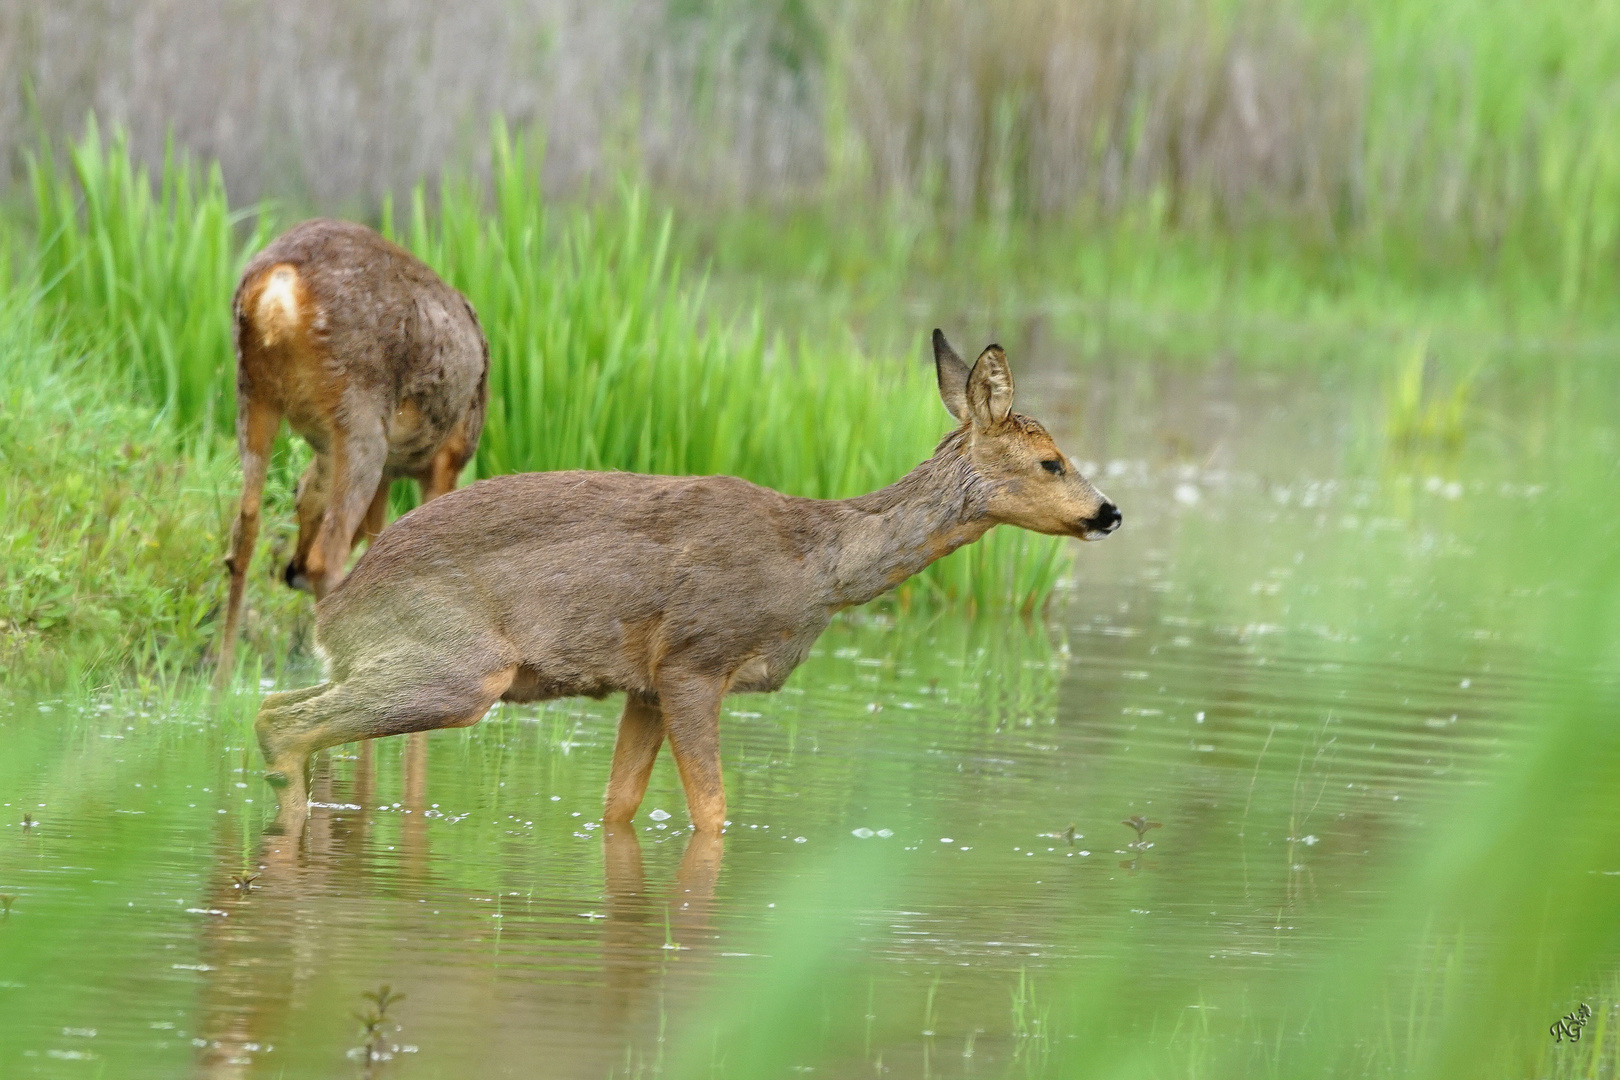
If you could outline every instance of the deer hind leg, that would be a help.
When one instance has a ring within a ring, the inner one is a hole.
[[[286,569],[285,580],[290,587],[313,592],[314,588],[307,568],[311,555],[319,541],[331,495],[333,464],[330,455],[318,455],[311,463],[299,484],[298,503],[299,536],[296,553]],[[362,542],[374,540],[384,527],[392,480],[385,475],[379,480],[376,490],[350,543],[350,553]]]
[[[314,686],[270,693],[262,699],[260,707],[261,714],[268,709],[275,710],[291,706],[325,691],[330,687],[331,683],[323,683]]]
[[[266,779],[281,790],[282,809],[307,803],[307,766],[312,755],[330,746],[390,735],[475,724],[510,685],[517,668],[508,667],[481,675],[423,681],[411,673],[432,669],[425,657],[407,663],[391,665],[356,674],[347,680],[266,697],[255,722],[255,732],[269,768]]]
[[[628,694],[619,723],[605,799],[604,822],[611,825],[630,823],[641,804],[656,757],[665,735],[662,713],[656,701],[635,693]]]
[[[436,452],[428,468],[416,476],[422,492],[422,502],[427,502],[454,489],[458,478],[472,455],[472,451],[468,446],[465,430],[467,421],[464,416],[454,427]]]
[[[661,680],[659,694],[665,730],[684,788],[693,827],[700,833],[720,834],[725,824],[726,802],[719,758],[719,710],[725,687],[724,680],[690,678]]]
[[[386,438],[380,422],[361,423],[357,420],[333,447],[330,468],[330,484],[319,529],[304,561],[304,572],[318,601],[341,582],[357,534],[382,482],[387,452]]]
[[[215,686],[224,686],[233,672],[235,646],[245,588],[245,577],[250,563],[258,534],[263,490],[273,441],[281,420],[280,410],[265,402],[246,398],[239,402],[238,427],[239,454],[243,473],[243,488],[236,520],[232,530],[231,552],[225,561],[230,575],[226,617],[217,663]]]

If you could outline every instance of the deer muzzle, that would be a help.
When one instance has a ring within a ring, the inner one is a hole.
[[[1116,505],[1108,501],[1104,501],[1095,514],[1079,523],[1078,534],[1083,540],[1090,541],[1100,540],[1117,530],[1122,522],[1122,515]]]

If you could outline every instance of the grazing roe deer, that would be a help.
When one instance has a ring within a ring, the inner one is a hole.
[[[934,345],[940,397],[960,423],[915,470],[883,490],[843,501],[792,497],[731,477],[673,477],[582,471],[509,475],[472,484],[407,514],[378,537],[342,585],[317,605],[316,638],[329,666],[327,683],[266,696],[255,724],[279,796],[283,828],[301,824],[307,805],[305,770],[312,753],[333,745],[380,736],[475,724],[494,703],[626,692],[606,795],[605,822],[627,823],[640,805],[658,749],[668,737],[697,831],[718,833],[726,822],[717,721],[725,693],[778,690],[838,610],[866,602],[1003,522],[1048,534],[1099,539],[1119,527],[1120,511],[1082,477],[1038,422],[1012,412],[1013,382],[1003,351],[992,344],[969,370],[936,329]]]
[[[425,502],[449,491],[477,447],[486,408],[488,348],[476,315],[466,300],[415,257],[363,225],[320,218],[293,226],[247,265],[233,300],[238,369],[237,433],[244,489],[226,563],[231,576],[226,621],[219,653],[217,681],[223,684],[231,675],[246,573],[254,550],[271,447],[283,416],[316,453],[297,487],[298,541],[284,576],[288,584],[323,597],[337,586],[354,546],[382,531],[390,484],[399,476],[417,479]]]

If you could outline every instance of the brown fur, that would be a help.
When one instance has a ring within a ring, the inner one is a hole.
[[[971,373],[935,332],[942,398],[962,422],[923,464],[888,488],[848,501],[795,498],[732,477],[675,477],[581,471],[514,475],[481,481],[414,510],[381,534],[344,583],[317,606],[317,639],[328,661],[328,683],[265,698],[256,727],[275,782],[284,783],[282,815],[296,821],[304,810],[303,775],[310,753],[337,743],[476,722],[494,702],[627,692],[605,805],[608,823],[629,821],[639,805],[656,752],[668,737],[685,788],[694,827],[719,832],[726,814],[718,751],[718,714],[725,693],[778,690],[837,611],[872,598],[1000,523],[1094,540],[1118,527],[1119,512],[1064,459],[1040,424],[1010,412],[1013,383],[1000,349],[987,349]]]
[[[353,547],[383,530],[389,485],[399,477],[416,478],[427,501],[450,490],[479,442],[487,395],[488,348],[475,314],[465,299],[413,256],[364,226],[320,218],[293,227],[261,252],[245,269],[233,302],[238,366],[238,436],[245,483],[227,562],[231,585],[217,671],[221,683],[230,676],[247,569],[257,536],[262,488],[273,439],[283,417],[316,451],[298,486],[298,538],[295,555],[286,569],[286,581],[322,597],[336,587]]]

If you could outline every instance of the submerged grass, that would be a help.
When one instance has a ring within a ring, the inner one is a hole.
[[[1473,375],[1458,378],[1447,393],[1434,390],[1426,335],[1420,335],[1398,360],[1386,396],[1386,433],[1393,446],[1404,451],[1426,448],[1456,451],[1462,444],[1467,432]]]

